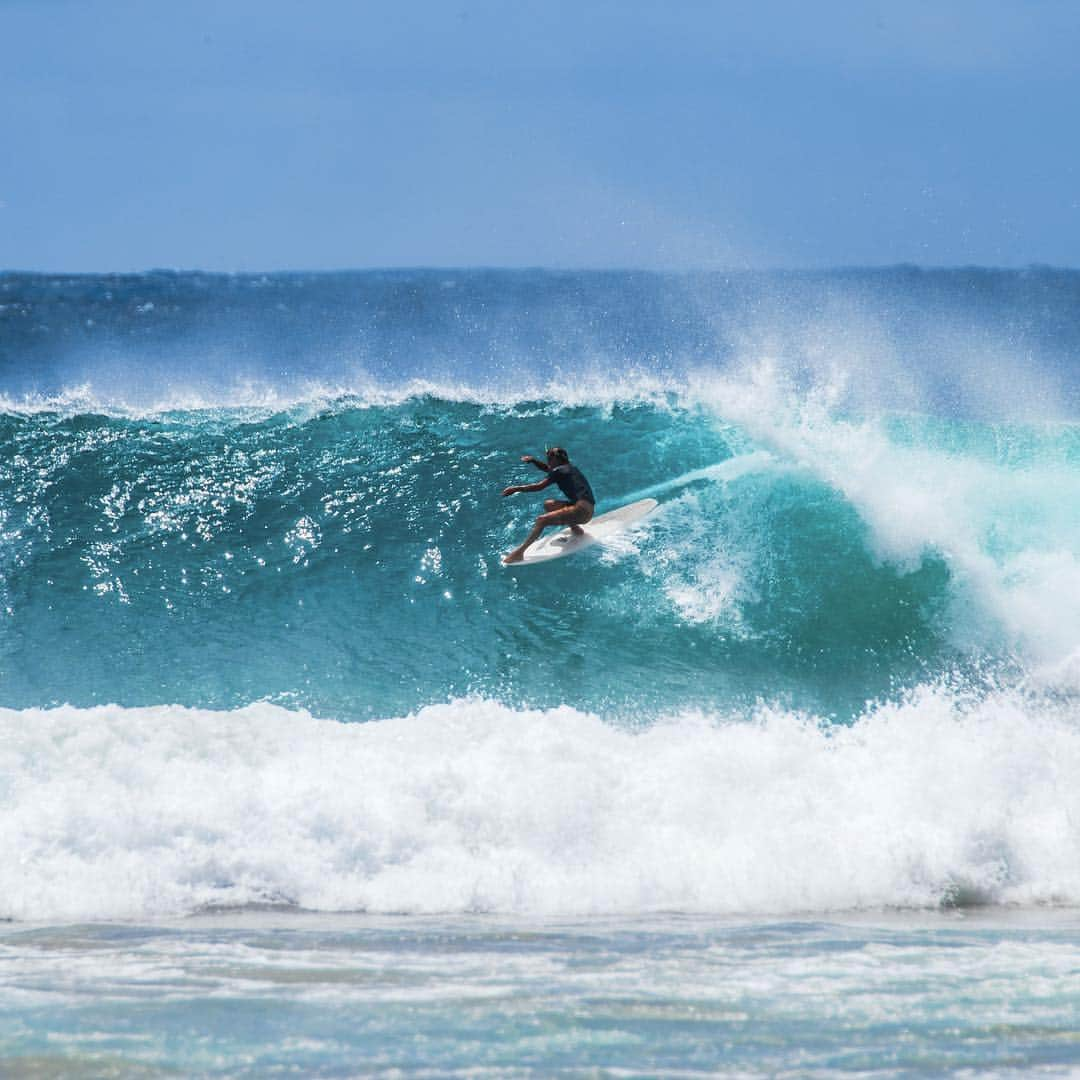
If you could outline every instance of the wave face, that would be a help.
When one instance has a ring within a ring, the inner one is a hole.
[[[703,277],[597,274],[393,274],[220,278],[192,275],[57,279],[0,275],[0,707],[5,707],[4,845],[22,877],[0,890],[17,918],[177,912],[212,903],[277,902],[377,910],[785,910],[966,899],[1078,902],[1070,803],[1059,772],[1073,757],[1080,681],[1080,425],[1077,421],[1080,274],[892,271],[860,274]],[[538,478],[517,460],[557,442],[568,447],[606,508],[652,494],[659,511],[610,546],[545,566],[507,570],[499,557],[525,535],[540,496],[500,497],[504,485]]]
[[[957,671],[1042,670],[1069,664],[1080,634],[1080,566],[1075,549],[1080,504],[1079,443],[1072,427],[940,425],[919,417],[859,424],[802,411],[765,417],[770,388],[712,382],[689,404],[671,398],[570,406],[547,400],[501,406],[421,395],[382,405],[347,398],[278,411],[235,409],[127,417],[46,411],[0,417],[0,499],[5,507],[2,593],[6,622],[0,661],[4,703],[11,706],[122,704],[234,708],[263,698],[344,720],[402,714],[447,697],[475,695],[539,707],[567,704],[604,714],[645,718],[680,708],[716,708],[775,698],[828,715],[853,716],[866,700]],[[608,507],[651,492],[663,500],[648,524],[602,551],[541,569],[506,570],[499,557],[526,533],[540,497],[501,498],[503,485],[529,477],[516,452],[568,443]]]
[[[549,707],[566,702],[589,709],[639,713],[787,690],[835,705],[885,691],[897,673],[954,662],[947,631],[950,575],[941,553],[911,548],[906,566],[876,558],[867,527],[847,499],[814,476],[752,449],[745,436],[701,410],[643,404],[565,408],[545,401],[505,409],[421,396],[395,405],[366,407],[342,402],[270,415],[196,414],[139,419],[41,414],[1,419],[8,543],[3,602],[9,611],[2,676],[7,704],[173,703],[232,708],[261,697],[352,720],[394,715],[452,695],[478,694]],[[684,476],[649,526],[603,554],[541,570],[506,571],[498,560],[528,529],[538,498],[501,499],[501,487],[527,475],[514,450],[543,447],[557,438],[583,450],[577,457],[610,506]]]

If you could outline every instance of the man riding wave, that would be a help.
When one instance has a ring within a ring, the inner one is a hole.
[[[544,502],[544,512],[536,518],[533,529],[522,544],[504,556],[503,562],[507,564],[523,561],[525,550],[538,539],[545,528],[556,526],[569,526],[574,535],[583,533],[580,526],[591,520],[594,513],[595,499],[588,481],[579,469],[570,463],[567,451],[559,446],[546,450],[546,463],[531,455],[522,456],[522,461],[534,465],[548,475],[536,484],[507,487],[501,494],[508,496],[521,492],[540,491],[555,483],[566,497],[561,500],[549,499]]]

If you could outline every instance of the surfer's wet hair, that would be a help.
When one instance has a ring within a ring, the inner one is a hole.
[[[569,462],[569,457],[567,452],[564,448],[558,447],[549,447],[546,452],[549,458],[553,458],[560,464],[564,464]]]

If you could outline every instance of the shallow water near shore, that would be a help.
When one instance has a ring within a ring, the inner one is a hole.
[[[676,916],[555,921],[490,917],[380,917],[267,911],[210,913],[175,921],[4,927],[0,932],[0,1044],[6,1068],[22,1075],[412,1075],[823,1075],[840,1072],[929,1076],[948,1070],[1063,1075],[1080,1067],[1080,911],[1020,910],[881,913],[768,920]]]

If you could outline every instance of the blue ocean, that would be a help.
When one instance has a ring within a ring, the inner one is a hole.
[[[90,275],[0,274],[0,926],[0,1056],[19,1075],[798,1075],[1074,1074],[1080,1067],[1080,271],[898,268],[825,272],[693,273],[507,271]],[[544,496],[501,492],[540,477],[520,457],[564,445],[606,510],[651,496],[657,511],[608,542],[547,564],[506,568],[500,558],[524,538]]]

